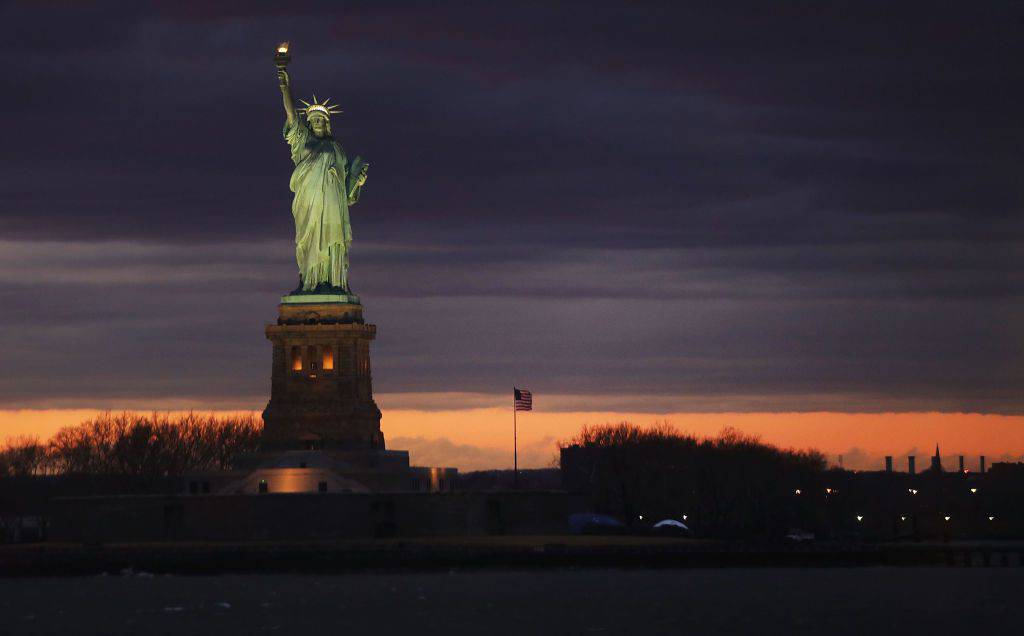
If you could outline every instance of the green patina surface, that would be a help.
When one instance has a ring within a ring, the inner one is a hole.
[[[353,294],[291,294],[280,297],[283,304],[301,304],[324,303],[335,303],[360,304],[360,300],[358,296]]]
[[[349,250],[353,239],[348,207],[356,204],[367,176],[368,164],[359,157],[349,159],[340,143],[332,136],[329,117],[335,106],[326,107],[327,99],[321,105],[315,98],[312,106],[306,101],[305,117],[301,117],[293,101],[289,76],[283,65],[278,65],[278,73],[286,114],[283,136],[289,146],[294,168],[289,184],[293,194],[292,213],[295,223],[296,258],[300,274],[302,290],[315,292],[319,286],[327,286],[348,291]],[[317,302],[306,299],[282,302]]]

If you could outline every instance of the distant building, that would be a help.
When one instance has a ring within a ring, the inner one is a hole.
[[[931,464],[930,468],[931,470],[939,473],[944,472],[943,466],[942,465],[940,451],[937,443],[935,453],[931,460]]]

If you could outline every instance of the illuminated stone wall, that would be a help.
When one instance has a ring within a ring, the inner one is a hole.
[[[381,413],[373,399],[369,346],[376,334],[376,326],[364,323],[361,305],[353,303],[280,304],[278,324],[266,326],[266,336],[273,345],[271,398],[263,415],[265,424],[263,444],[266,449],[331,448],[384,449],[384,440],[380,428]]]

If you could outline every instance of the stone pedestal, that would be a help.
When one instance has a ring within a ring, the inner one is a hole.
[[[264,426],[262,445],[265,450],[314,449],[384,449],[384,439],[380,427],[381,413],[373,399],[369,347],[376,334],[376,326],[364,323],[362,306],[356,296],[345,294],[298,294],[282,297],[277,324],[267,326],[265,332],[273,347],[271,398],[263,414]]]

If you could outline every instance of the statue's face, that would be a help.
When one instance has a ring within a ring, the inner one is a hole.
[[[314,134],[318,137],[323,137],[327,132],[327,122],[326,118],[320,115],[314,115],[309,118],[309,124]]]

